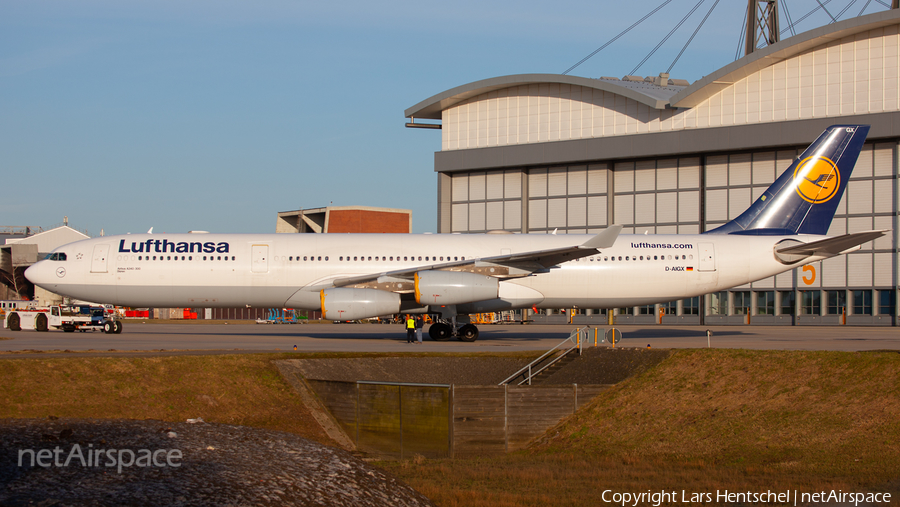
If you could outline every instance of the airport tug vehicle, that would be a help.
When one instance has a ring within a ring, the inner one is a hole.
[[[9,311],[3,321],[4,327],[13,331],[25,329],[31,329],[41,332],[47,331],[51,328],[60,329],[66,332],[97,330],[110,334],[120,334],[123,326],[117,316],[114,308],[98,305],[54,305],[47,307],[31,307]]]

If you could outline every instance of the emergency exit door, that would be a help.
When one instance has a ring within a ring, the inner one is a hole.
[[[107,265],[109,250],[109,244],[103,245],[95,245],[92,256],[91,269],[91,273],[104,273],[108,272]]]
[[[268,271],[268,245],[252,245],[251,250],[252,267],[251,268],[252,272],[259,273],[263,273]]]

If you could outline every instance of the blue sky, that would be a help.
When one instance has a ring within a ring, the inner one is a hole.
[[[562,72],[662,2],[508,1],[414,1],[374,2],[101,0],[87,1],[0,1],[0,225],[54,226],[68,216],[71,225],[93,235],[153,231],[274,232],[277,211],[333,205],[364,205],[412,209],[414,233],[436,230],[436,178],[433,168],[434,152],[440,149],[440,131],[405,129],[403,110],[435,94],[472,81],[509,74]],[[746,1],[722,1],[671,74],[692,82],[734,60]],[[674,0],[655,16],[571,73],[587,77],[627,75],[697,1]],[[713,0],[707,0],[661,50],[636,72],[652,76],[667,69]],[[788,5],[795,20],[816,6],[815,0],[794,0]],[[800,32],[828,23],[829,17],[820,11],[799,25]],[[834,0],[828,9],[836,15],[850,0]],[[855,16],[865,3],[858,2],[843,17]],[[876,1],[865,12],[885,10]]]

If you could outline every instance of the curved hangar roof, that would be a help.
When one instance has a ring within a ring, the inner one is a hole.
[[[831,41],[900,22],[900,9],[892,9],[835,23],[805,32],[759,50],[734,62],[687,86],[685,81],[663,86],[628,76],[623,81],[612,78],[601,78],[597,79],[555,74],[519,74],[486,79],[459,86],[433,96],[405,110],[405,117],[410,118],[440,119],[442,111],[468,99],[488,92],[521,85],[554,83],[575,85],[614,93],[634,100],[655,109],[678,108],[693,108],[716,93],[753,73]]]
[[[407,118],[441,119],[442,111],[468,99],[488,92],[511,87],[533,84],[568,84],[610,92],[629,98],[656,109],[664,109],[669,102],[670,98],[688,86],[686,81],[674,80],[678,85],[659,86],[643,79],[630,76],[625,78],[630,80],[619,80],[615,78],[601,78],[597,79],[555,74],[519,74],[486,79],[459,86],[433,96],[409,108],[404,112]]]

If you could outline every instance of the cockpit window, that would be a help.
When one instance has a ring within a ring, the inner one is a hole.
[[[60,261],[64,261],[68,259],[65,253],[61,252],[57,252],[55,253],[48,254],[48,256],[44,259],[47,260]]]

